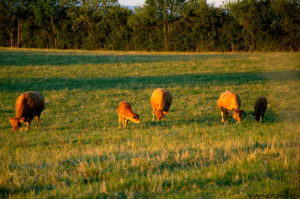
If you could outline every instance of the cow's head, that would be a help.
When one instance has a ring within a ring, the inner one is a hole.
[[[244,116],[245,118],[246,114],[243,110],[233,110],[233,118],[238,122],[240,122],[243,118]]]
[[[156,117],[157,121],[160,121],[164,119],[165,115],[167,115],[168,112],[163,111],[161,110],[157,110],[156,113]]]
[[[132,114],[134,115],[130,118],[127,118],[130,120],[135,123],[140,123],[139,115],[137,114]]]
[[[17,118],[9,118],[10,123],[12,127],[13,132],[14,131],[18,131],[21,126],[21,120]],[[22,120],[23,122],[23,117]]]

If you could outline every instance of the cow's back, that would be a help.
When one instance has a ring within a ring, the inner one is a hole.
[[[220,109],[222,107],[228,109],[228,110],[239,109],[241,105],[241,101],[239,95],[235,93],[229,91],[225,91],[227,92],[222,93],[218,100],[217,105]]]
[[[30,91],[30,92],[23,93],[23,94],[19,96],[16,102],[16,117],[18,118],[25,117],[25,118],[29,117],[33,117],[40,114],[43,110],[45,105],[44,96],[43,96],[39,93],[34,91]]]
[[[164,97],[164,104],[163,111],[168,112],[172,102],[172,96],[170,92],[166,91]]]
[[[152,107],[158,110],[162,110],[166,112],[168,112],[169,109],[171,105],[172,101],[172,95],[167,91],[163,89],[159,88],[157,88],[152,94],[151,99],[151,103]]]
[[[255,109],[255,113],[264,112],[266,111],[267,107],[267,102],[266,98],[261,96],[262,97],[259,97],[256,99],[254,109]]]
[[[128,102],[124,101],[122,101],[119,103],[118,110],[118,114],[122,116],[132,116],[133,114],[133,112],[131,106]]]

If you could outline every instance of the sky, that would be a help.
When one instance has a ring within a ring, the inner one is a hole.
[[[119,0],[119,2],[121,5],[132,6],[142,6],[145,1],[146,0]],[[221,3],[227,0],[208,0],[206,1],[210,4],[213,4],[215,6],[220,6],[223,4]]]

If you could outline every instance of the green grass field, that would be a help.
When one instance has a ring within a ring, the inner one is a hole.
[[[37,50],[23,50],[0,48],[0,197],[19,198],[183,198],[300,198],[299,190],[300,96],[300,53],[209,53],[203,54],[181,53],[107,52]],[[34,129],[34,119],[31,131],[12,133],[8,119],[15,114],[14,108],[17,97],[22,93],[31,90],[39,91],[46,97],[46,108],[42,114],[39,130]],[[231,90],[240,94],[243,109],[249,114],[239,125],[230,119],[228,124],[221,124],[221,115],[215,104],[219,96],[225,90]],[[169,113],[162,123],[152,122],[150,99],[152,91],[159,87],[169,90],[173,96],[173,103]],[[122,100],[130,101],[134,111],[140,115],[142,121],[139,125],[129,122],[128,129],[118,129],[117,105]],[[250,114],[253,109],[254,102],[257,96],[266,96],[269,102],[264,122],[259,125]]]

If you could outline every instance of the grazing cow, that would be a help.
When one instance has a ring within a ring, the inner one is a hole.
[[[131,106],[128,102],[124,101],[121,101],[119,104],[118,109],[119,123],[119,127],[122,128],[126,128],[127,124],[128,124],[128,120],[130,120],[135,123],[140,123],[139,115],[133,112]]]
[[[30,123],[35,116],[37,121],[36,127],[37,127],[39,122],[41,113],[43,110],[45,106],[44,96],[39,93],[34,91],[30,91],[30,92],[23,93],[23,94],[19,96],[16,102],[16,114],[15,118],[9,118],[13,131],[17,131],[21,126],[21,122],[22,123],[26,122],[27,126],[26,130],[29,130],[30,126]]]
[[[240,122],[242,119],[243,114],[245,114],[246,113],[242,110],[240,110],[241,102],[239,95],[235,93],[229,91],[225,91],[227,92],[222,93],[217,102],[217,106],[220,108],[222,117],[222,123],[227,122],[228,118],[229,111],[232,111],[232,117],[238,122]]]
[[[258,97],[255,102],[254,109],[254,113],[253,115],[255,116],[255,120],[259,122],[262,122],[265,112],[267,109],[267,99],[264,97]]]
[[[157,121],[161,121],[168,112],[170,108],[172,101],[172,95],[167,91],[163,89],[159,88],[157,88],[157,89],[153,91],[151,98],[152,114],[153,116],[152,120],[154,120],[154,116],[156,115],[156,117]]]

